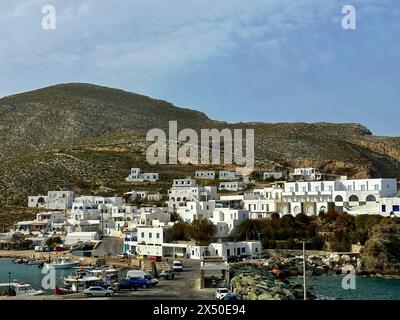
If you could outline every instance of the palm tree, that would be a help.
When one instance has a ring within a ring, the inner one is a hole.
[[[236,228],[236,229],[235,233],[238,238],[244,238],[247,240],[245,241],[252,240],[257,240],[258,238],[258,234],[260,231],[260,225],[258,221],[256,220],[248,219],[244,221]]]

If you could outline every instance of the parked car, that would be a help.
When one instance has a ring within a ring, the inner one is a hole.
[[[139,287],[146,288],[156,285],[150,280],[145,278],[139,277],[130,277],[129,280],[133,286],[134,285],[135,285]]]
[[[83,293],[87,295],[88,297],[97,296],[112,296],[114,295],[114,291],[109,289],[106,289],[102,287],[98,286],[91,286],[83,291]]]
[[[164,269],[164,271],[163,269],[159,275],[161,278],[169,280],[170,279],[174,279],[175,275],[173,270],[171,269]]]
[[[57,246],[53,248],[53,251],[58,252],[65,251],[65,248],[64,248],[60,246]]]
[[[127,273],[127,278],[132,278],[130,277],[137,278],[138,278],[150,280],[153,286],[158,284],[158,279],[154,278],[150,273],[144,270],[129,270]]]
[[[125,289],[134,290],[135,292],[138,288],[138,284],[133,281],[130,281],[130,279],[121,279],[118,286],[120,290]]]
[[[103,288],[106,289],[112,290],[114,292],[119,290],[119,286],[117,285],[111,285],[103,281],[98,281],[94,283],[90,286],[98,286]]]
[[[123,259],[127,259],[128,258],[128,254],[126,253],[121,253],[117,254],[117,257]]]
[[[228,295],[230,293],[228,289],[226,288],[217,288],[215,294],[215,298],[218,300],[223,300],[227,294]]]
[[[237,295],[232,293],[229,293],[225,295],[223,299],[223,300],[230,301],[235,301],[240,300],[238,296]]]
[[[177,271],[179,272],[183,271],[183,265],[181,261],[179,260],[174,260],[173,263],[173,268],[172,266],[173,271]]]
[[[162,260],[163,259],[159,256],[154,256],[147,259],[150,261],[161,262]]]

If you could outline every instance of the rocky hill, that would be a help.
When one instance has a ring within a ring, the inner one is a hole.
[[[167,102],[120,90],[87,84],[62,84],[11,96],[0,99],[0,203],[2,211],[26,205],[26,195],[43,193],[50,189],[72,188],[76,191],[112,194],[130,190],[132,186],[124,181],[130,167],[138,166],[146,170],[159,171],[164,179],[156,187],[163,190],[167,189],[171,178],[193,175],[194,167],[181,165],[150,167],[145,160],[146,141],[145,134],[149,129],[158,128],[167,129],[169,120],[177,120],[180,128],[255,128],[255,142],[256,170],[263,170],[278,164],[286,166],[316,166],[328,172],[358,177],[400,177],[400,138],[376,137],[366,128],[360,124],[298,123],[244,123],[230,124],[210,119],[201,112],[176,107]]]

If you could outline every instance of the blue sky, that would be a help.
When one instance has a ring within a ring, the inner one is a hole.
[[[87,82],[119,88],[170,101],[178,106],[201,110],[211,118],[230,122],[249,121],[282,122],[356,122],[364,124],[377,135],[400,135],[399,119],[400,67],[400,3],[396,0],[184,0],[121,0],[117,1],[95,0],[29,0],[2,0],[0,7],[0,96],[65,82]],[[345,30],[341,27],[342,7],[345,3],[353,5],[357,11],[357,30]],[[54,4],[57,13],[56,30],[42,30],[42,5]]]

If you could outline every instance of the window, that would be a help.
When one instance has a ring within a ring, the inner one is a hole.
[[[258,248],[255,248],[255,252],[258,252]]]
[[[218,255],[218,250],[214,251],[216,252],[216,255]]]
[[[144,238],[145,237],[144,232],[141,232],[141,237]]]
[[[361,185],[361,191],[365,191],[366,187],[365,189],[365,185]]]
[[[245,253],[245,248],[243,246],[241,249],[241,253]]]
[[[157,233],[156,236],[157,239],[161,238],[160,237],[160,233]]]
[[[393,212],[399,212],[400,210],[399,209],[399,205],[393,205],[392,210],[393,208]]]
[[[352,186],[350,185],[348,185],[347,188],[348,191],[352,191]]]
[[[379,184],[375,184],[374,186],[374,190],[379,191]]]
[[[318,186],[316,186],[315,189],[316,192],[319,192],[320,191],[320,187]]]
[[[152,234],[153,233],[149,232],[149,238],[152,238]]]
[[[304,192],[308,191],[307,190],[307,189],[304,185],[302,188],[303,193]]]
[[[294,187],[290,187],[289,190],[290,188],[290,192],[294,192]]]
[[[382,212],[386,212],[386,205],[382,205]]]

